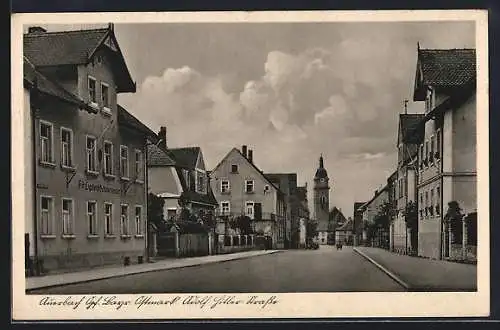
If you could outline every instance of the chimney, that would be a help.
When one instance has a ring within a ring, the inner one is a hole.
[[[253,151],[254,150],[250,149],[248,151],[248,159],[250,163],[253,163]]]
[[[242,147],[242,153],[245,158],[247,158],[247,147],[248,146],[244,145]]]
[[[166,150],[167,148],[166,132],[166,128],[165,126],[161,126],[158,135],[159,139],[161,139],[160,143],[159,144],[160,147]]]
[[[374,196],[376,196],[378,192],[378,190],[375,190],[374,192]]]
[[[32,26],[28,28],[28,33],[32,34],[37,33],[43,33],[47,32],[47,30],[39,26]]]

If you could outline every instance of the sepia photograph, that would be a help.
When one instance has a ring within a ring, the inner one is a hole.
[[[57,317],[58,308],[91,310],[100,305],[104,317],[114,317],[105,306],[126,314],[164,305],[211,311],[217,306],[275,308],[278,315],[293,316],[295,312],[282,301],[303,299],[286,294],[324,295],[315,302],[309,297],[310,310],[337,294],[332,304],[375,294],[379,303],[395,293],[410,299],[419,293],[453,293],[462,298],[488,299],[489,292],[488,174],[487,35],[484,11],[433,12],[418,11],[410,15],[321,15],[319,19],[274,13],[203,15],[198,20],[186,13],[164,17],[156,16],[93,14],[28,16],[13,21],[13,48],[18,50],[13,91],[17,96],[12,112],[19,131],[13,139],[13,152],[25,162],[12,168],[18,177],[13,227],[15,295],[34,301],[23,306],[41,310],[34,314]],[[420,313],[431,314],[423,300],[419,295]],[[460,307],[473,313],[472,303]],[[419,314],[408,306],[407,315]],[[478,297],[481,279],[486,281]]]

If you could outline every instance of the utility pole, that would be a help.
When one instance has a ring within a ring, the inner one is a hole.
[[[408,99],[405,99],[404,102],[404,112],[406,116],[407,112]]]

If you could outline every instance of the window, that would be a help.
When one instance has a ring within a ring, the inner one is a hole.
[[[134,165],[135,163],[134,170],[134,176],[137,182],[138,181],[142,181],[142,152],[143,151],[135,149],[135,154]]]
[[[221,202],[221,213],[224,215],[226,215],[230,213],[230,202],[228,201],[224,201],[226,202]]]
[[[110,141],[105,141],[104,144],[104,174],[109,176],[113,175],[113,145]]]
[[[61,164],[66,167],[72,167],[73,163],[72,161],[73,147],[73,135],[72,130],[65,128],[61,128]]]
[[[266,193],[270,191],[270,186],[269,185],[265,185],[264,190],[265,194]]]
[[[89,100],[91,103],[96,104],[97,104],[96,89],[96,81],[94,78],[89,76],[88,79]]]
[[[196,188],[197,192],[201,193],[205,193],[205,173],[201,172],[197,172],[197,184]]]
[[[231,166],[231,173],[238,173],[238,165],[234,164],[232,165]]]
[[[175,218],[177,214],[177,210],[175,209],[168,209],[167,212],[167,220],[170,220],[175,219]]]
[[[432,217],[434,214],[434,189],[431,189],[430,192],[430,203],[429,212]]]
[[[65,235],[72,235],[74,234],[73,229],[73,201],[70,199],[62,199],[62,234]]]
[[[429,143],[427,140],[425,143],[425,161],[424,159],[425,164],[423,165],[428,166],[429,152]]]
[[[142,235],[142,207],[140,206],[136,206],[135,209],[135,235]]]
[[[104,215],[105,229],[105,233],[108,237],[109,236],[113,235],[113,221],[112,223],[113,215],[113,208],[111,203],[105,203],[104,206]]]
[[[422,143],[420,146],[420,168],[423,168],[424,158],[424,147]]]
[[[102,105],[104,110],[109,112],[110,111],[109,92],[109,87],[107,84],[103,83],[101,83],[101,99]]]
[[[190,174],[189,170],[183,170],[184,174],[184,177],[186,181],[186,186],[187,186],[189,190],[191,185],[190,178]]]
[[[230,184],[229,180],[221,180],[221,193],[228,193],[230,190]]]
[[[127,236],[128,234],[128,205],[124,204],[122,204],[121,207],[120,219],[121,235],[123,236]]]
[[[434,163],[434,140],[435,142],[434,136],[431,136],[430,145],[430,152],[429,159],[430,163]]]
[[[245,215],[248,216],[253,219],[254,217],[254,202],[252,201],[247,201],[245,204]]]
[[[40,131],[41,153],[41,163],[53,163],[53,124],[45,122],[40,122]]]
[[[433,91],[429,89],[427,92],[425,108],[425,111],[428,112],[432,110],[433,108],[433,99],[434,95]]]
[[[120,169],[121,177],[124,178],[128,178],[129,173],[128,168],[128,147],[122,145],[121,147],[120,145]]]
[[[426,191],[425,194],[425,206],[424,204],[425,210],[425,216],[428,216],[428,207],[429,203],[428,198],[428,191]]]
[[[94,236],[98,235],[97,222],[97,213],[96,215],[97,206],[95,201],[88,201],[87,204],[87,210],[88,230],[88,234],[92,236]]]
[[[41,234],[42,236],[47,235],[53,235],[53,219],[54,215],[53,210],[53,201],[52,197],[48,197],[42,196],[41,199]]]
[[[246,192],[247,193],[253,193],[254,191],[254,181],[252,180],[245,180]]]
[[[87,164],[87,171],[96,173],[96,141],[95,137],[90,136],[86,136],[86,144]]]
[[[438,161],[440,159],[441,141],[441,131],[439,130],[437,130],[436,135],[436,146],[435,157]]]
[[[439,215],[440,213],[440,201],[441,197],[440,192],[440,187],[436,187],[436,215]]]

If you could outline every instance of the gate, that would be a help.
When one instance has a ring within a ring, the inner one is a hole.
[[[209,255],[209,239],[207,233],[191,233],[187,234],[181,234],[179,238],[179,256],[183,257],[198,256],[204,256]]]
[[[157,238],[157,252],[159,256],[175,257],[176,255],[176,233],[158,233]]]

